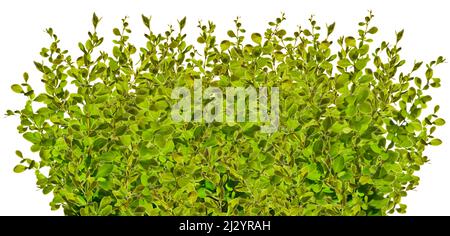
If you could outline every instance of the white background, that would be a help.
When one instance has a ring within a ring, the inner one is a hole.
[[[120,19],[125,16],[129,16],[133,32],[132,41],[142,47],[144,29],[140,14],[153,15],[152,26],[155,31],[161,32],[170,24],[176,25],[178,19],[187,16],[187,26],[188,38],[193,43],[198,34],[197,21],[201,19],[205,22],[212,19],[217,25],[217,31],[220,41],[231,26],[236,16],[242,17],[243,26],[250,32],[261,31],[267,26],[267,22],[279,16],[281,11],[286,13],[287,21],[284,26],[289,32],[293,32],[299,24],[305,26],[310,15],[314,14],[319,24],[337,22],[334,39],[343,34],[356,34],[357,24],[366,14],[369,9],[373,10],[375,15],[374,22],[380,29],[375,38],[376,42],[382,40],[395,41],[395,31],[406,29],[402,42],[404,58],[409,62],[406,66],[410,67],[414,59],[428,61],[440,55],[450,59],[449,26],[450,20],[449,7],[445,0],[408,1],[376,0],[378,1],[346,0],[330,0],[254,1],[234,0],[212,1],[181,0],[177,1],[164,0],[152,1],[137,0],[117,1],[110,0],[106,1],[15,0],[0,2],[0,111],[2,115],[0,119],[0,215],[62,215],[62,211],[51,211],[48,205],[52,195],[45,196],[36,188],[34,174],[30,171],[16,175],[12,170],[19,160],[14,153],[15,149],[28,150],[30,145],[15,131],[19,118],[4,118],[5,109],[20,108],[24,102],[19,95],[13,93],[10,89],[11,83],[21,83],[24,70],[30,72],[31,80],[37,84],[40,79],[34,68],[33,61],[40,60],[39,53],[41,47],[49,45],[49,37],[42,31],[49,26],[53,28],[61,40],[61,46],[71,52],[80,53],[76,43],[87,40],[87,31],[91,29],[91,16],[94,11],[103,18],[99,28],[100,33],[105,37],[104,50],[111,48],[112,28],[120,26]],[[408,205],[407,215],[450,215],[450,205],[449,201],[450,159],[446,154],[450,151],[450,140],[448,136],[450,125],[450,104],[447,98],[450,86],[449,77],[449,62],[435,70],[435,76],[442,78],[443,87],[433,93],[433,102],[441,104],[440,115],[448,120],[449,124],[439,129],[435,134],[445,142],[442,146],[429,148],[426,153],[432,159],[420,171],[421,183],[417,189],[409,192],[403,202]],[[36,157],[36,154],[25,151],[27,157]]]

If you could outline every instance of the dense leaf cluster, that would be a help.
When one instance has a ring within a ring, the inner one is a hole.
[[[379,30],[369,24],[373,16],[371,12],[360,24],[357,36],[339,37],[334,43],[330,37],[336,24],[328,25],[322,29],[312,17],[307,28],[300,27],[290,35],[281,27],[284,15],[271,22],[266,32],[248,34],[251,38],[245,38],[246,32],[237,18],[226,40],[218,40],[214,35],[216,24],[199,22],[200,35],[197,40],[200,45],[195,47],[187,42],[184,35],[185,18],[163,33],[156,33],[151,30],[149,17],[142,16],[144,24],[148,29],[145,46],[138,48],[129,42],[130,29],[126,18],[122,20],[122,27],[112,29],[115,36],[112,54],[97,50],[104,40],[95,32],[100,19],[94,13],[93,20],[94,29],[84,43],[78,44],[82,56],[72,58],[67,51],[59,47],[59,39],[50,28],[46,31],[52,39],[50,46],[41,50],[43,60],[34,64],[43,76],[31,80],[41,80],[46,90],[38,93],[29,85],[29,76],[25,72],[23,83],[12,85],[12,90],[27,97],[24,108],[16,111],[8,110],[7,115],[20,115],[19,133],[32,144],[31,151],[39,153],[39,159],[27,158],[19,151],[15,152],[22,160],[13,171],[35,170],[38,186],[45,194],[53,192],[52,210],[63,207],[66,215],[384,215],[395,210],[404,213],[406,206],[399,202],[420,180],[414,174],[428,159],[423,153],[427,146],[442,143],[432,135],[437,127],[446,122],[437,116],[438,106],[428,115],[423,112],[432,97],[426,93],[430,88],[440,87],[440,79],[433,76],[433,67],[445,61],[442,57],[425,65],[423,78],[416,75],[423,62],[417,62],[409,72],[399,70],[406,63],[399,55],[403,31],[398,32],[394,44],[384,42],[377,48],[370,37]],[[250,122],[236,123],[174,122],[170,115],[171,107],[176,101],[171,98],[172,89],[179,86],[192,87],[194,79],[202,79],[204,87],[213,86],[221,88],[231,86],[280,87],[280,128],[274,133],[259,132],[259,124]],[[48,175],[40,170],[49,166]]]

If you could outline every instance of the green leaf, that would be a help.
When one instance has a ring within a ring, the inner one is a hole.
[[[346,67],[350,66],[352,65],[350,61],[347,59],[343,59],[339,61],[338,60],[338,65],[345,68]]]
[[[21,173],[23,172],[28,168],[22,165],[16,165],[13,170],[14,170],[15,173]]]
[[[414,82],[417,87],[421,87],[422,85],[422,81],[419,77],[415,77],[414,80]]]
[[[113,31],[114,35],[119,36],[121,35],[120,30],[118,28],[114,28]]]
[[[223,40],[220,45],[222,51],[224,51],[228,49],[231,45],[231,42],[227,40]]]
[[[345,44],[349,47],[355,47],[356,45],[356,39],[354,37],[350,36],[348,37],[346,37],[345,40]]]
[[[205,188],[201,188],[199,189],[198,189],[197,193],[199,198],[203,198],[202,199],[206,198],[206,190]]]
[[[120,140],[123,145],[127,146],[131,145],[132,141],[132,139],[131,135],[122,135],[124,136],[120,136]]]
[[[42,93],[38,95],[34,100],[34,101],[39,102],[46,103],[44,104],[49,104],[52,102],[52,98],[49,95]]]
[[[378,32],[378,28],[377,27],[373,27],[369,29],[368,32],[368,33],[373,34],[377,33]]]
[[[396,33],[397,38],[396,41],[398,42],[402,39],[404,31],[405,30],[402,30]]]
[[[96,28],[100,20],[96,14],[94,13],[93,12],[92,22],[94,27]]]
[[[149,159],[154,156],[155,156],[160,153],[159,152],[158,148],[154,146],[150,147],[148,147],[142,146],[139,150],[140,158],[144,160]]]
[[[119,56],[120,58],[121,53],[119,47],[115,46],[114,48],[113,46],[113,53],[114,57],[118,58]]]
[[[235,33],[231,30],[229,30],[228,32],[227,30],[227,35],[232,38],[235,38],[236,37]]]
[[[163,126],[159,128],[156,132],[156,133],[160,135],[165,136],[171,135],[174,131],[174,128],[172,126],[166,125],[167,126]]]
[[[146,173],[143,173],[140,178],[141,182],[144,186],[146,186],[150,183],[148,181],[149,177]]]
[[[370,46],[367,44],[365,44],[361,46],[362,47],[358,49],[358,51],[361,56],[365,55],[369,52]]]
[[[292,130],[296,129],[299,125],[300,125],[298,121],[293,119],[289,119],[286,123],[288,128]]]
[[[214,191],[215,189],[215,187],[213,183],[209,181],[205,181],[205,188],[211,191]]]
[[[385,206],[386,208],[389,201],[389,199],[387,198],[379,200],[371,199],[373,200],[369,201],[369,205],[377,209],[383,209]]]
[[[372,81],[373,80],[373,76],[371,75],[363,75],[361,78],[360,76],[359,83],[367,83]]]
[[[21,86],[17,84],[13,84],[11,87],[12,91],[14,91],[16,93],[22,93],[24,92]]]
[[[109,205],[107,206],[100,211],[100,215],[103,216],[108,216],[112,214],[112,207],[113,206]]]
[[[341,172],[344,168],[345,163],[344,162],[344,157],[342,156],[338,156],[337,158],[333,160],[333,166],[332,164],[333,170],[336,174],[337,173]]]
[[[316,181],[320,180],[320,179],[322,175],[318,169],[316,164],[310,164],[308,167],[308,173],[307,178],[311,180]]]
[[[342,131],[344,134],[348,134],[348,133],[352,132],[352,129],[349,127],[344,127],[342,130]]]
[[[419,69],[423,63],[424,62],[416,62],[414,65],[413,70],[411,71],[415,71]]]
[[[257,33],[253,33],[251,36],[252,41],[256,43],[257,44],[261,44],[262,40],[262,38],[261,34]]]
[[[372,112],[372,108],[370,103],[366,101],[366,102],[361,103],[359,106],[359,111],[363,113],[368,114]]]
[[[417,121],[414,121],[409,124],[413,127],[413,128],[415,131],[419,131],[422,130],[422,125],[421,123]]]
[[[28,82],[29,78],[29,74],[26,72],[23,73],[23,78],[26,84]]]
[[[119,158],[120,156],[120,154],[118,152],[114,151],[108,151],[110,152],[103,153],[100,157],[100,161],[108,162],[112,161],[116,158]]]
[[[21,151],[17,150],[16,150],[15,154],[20,158],[23,158],[23,155]]]
[[[150,28],[150,18],[144,15],[141,15],[142,19],[142,20],[144,24],[147,28]]]
[[[186,21],[186,17],[184,17],[179,21],[179,25],[180,29],[183,29],[185,27]]]
[[[106,207],[111,204],[112,200],[111,197],[107,196],[108,197],[103,197],[101,200],[99,207],[101,209],[105,208]]]
[[[97,178],[101,177],[105,177],[110,175],[114,167],[114,165],[112,164],[104,164],[100,166],[97,172],[96,178],[97,176]]]
[[[441,118],[437,118],[439,119],[436,119],[433,123],[438,126],[443,126],[445,124],[445,120]]]
[[[152,130],[146,130],[144,131],[143,131],[142,135],[142,139],[145,140],[152,140],[154,136],[154,131]]]
[[[197,40],[198,43],[203,44],[206,42],[204,38],[202,37],[198,37]]]
[[[23,137],[30,142],[34,144],[39,144],[41,141],[41,135],[39,133],[35,132],[28,132],[24,134]]]
[[[368,97],[370,93],[370,89],[367,87],[363,87],[361,86],[360,88],[359,86],[355,92],[357,102],[361,102],[366,100]]]
[[[355,64],[355,66],[357,70],[361,70],[365,68],[369,60],[369,58],[365,58],[363,59],[357,60]]]
[[[436,146],[443,144],[441,143],[443,142],[439,139],[432,139],[430,142],[431,145]]]
[[[277,36],[281,38],[286,35],[286,31],[283,29],[281,29],[277,31],[276,34]]]
[[[100,138],[102,137],[98,138],[94,141],[93,145],[93,149],[95,150],[99,150],[105,146],[107,143],[109,141],[104,138]]]
[[[349,81],[349,75],[347,74],[342,74],[344,75],[339,75],[336,79],[336,89],[339,89],[345,86]]]
[[[367,176],[361,176],[359,180],[359,183],[364,185],[365,184],[369,184],[373,182],[371,178]]]
[[[327,35],[331,35],[335,28],[335,22],[333,22],[333,23],[327,26]]]

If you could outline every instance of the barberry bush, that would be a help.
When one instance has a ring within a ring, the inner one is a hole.
[[[426,109],[432,99],[429,90],[440,86],[440,79],[434,76],[433,67],[444,62],[443,56],[428,63],[414,62],[411,68],[407,68],[399,53],[403,31],[398,32],[393,43],[383,42],[377,46],[371,38],[379,29],[370,24],[373,16],[371,12],[358,26],[357,35],[333,38],[334,23],[322,27],[311,17],[308,27],[300,27],[290,34],[283,28],[284,14],[270,23],[265,33],[247,33],[239,19],[235,19],[235,28],[227,32],[228,37],[222,40],[216,39],[214,22],[199,23],[200,34],[195,45],[189,43],[183,30],[187,18],[180,19],[176,27],[171,26],[162,34],[151,30],[150,17],[141,16],[147,29],[145,45],[135,46],[129,40],[131,30],[126,17],[120,27],[112,29],[115,36],[111,53],[98,50],[104,39],[96,31],[100,19],[94,14],[92,19],[93,27],[86,41],[78,44],[80,51],[77,56],[59,47],[60,40],[50,27],[46,31],[53,41],[40,52],[42,59],[34,63],[41,76],[32,78],[25,72],[22,83],[11,85],[13,91],[26,97],[24,108],[8,110],[7,115],[20,117],[19,133],[32,144],[31,149],[37,157],[25,157],[21,151],[15,151],[21,162],[14,168],[14,172],[35,171],[37,184],[44,194],[53,193],[51,209],[63,208],[66,215],[385,215],[396,211],[405,212],[406,207],[400,200],[420,182],[415,173],[429,158],[423,154],[426,147],[441,144],[441,140],[432,136],[437,127],[446,122],[437,116],[439,105]],[[280,92],[280,127],[273,133],[260,132],[260,122],[174,122],[171,117],[171,108],[176,102],[171,96],[172,89],[182,86],[192,88],[194,79],[202,79],[203,87],[278,87]],[[30,80],[42,83],[42,92],[30,85]],[[41,169],[45,167],[49,169],[48,174]]]

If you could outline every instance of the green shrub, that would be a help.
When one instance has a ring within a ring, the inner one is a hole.
[[[38,186],[46,194],[53,192],[52,210],[63,207],[65,215],[384,215],[395,210],[404,213],[406,206],[400,203],[402,197],[419,184],[419,178],[413,174],[429,159],[423,155],[426,146],[442,144],[432,133],[446,121],[436,115],[440,106],[435,106],[432,114],[422,114],[432,97],[424,92],[440,85],[440,79],[433,76],[433,67],[444,62],[442,56],[426,65],[424,78],[416,75],[423,62],[418,62],[407,72],[398,71],[406,63],[399,55],[403,31],[398,32],[394,43],[383,43],[376,49],[370,37],[379,30],[369,24],[373,16],[371,12],[359,25],[358,36],[339,37],[333,44],[330,37],[336,24],[327,25],[323,30],[311,17],[309,28],[300,28],[291,35],[281,28],[284,15],[272,22],[264,33],[253,33],[248,40],[239,20],[235,21],[236,28],[227,32],[229,39],[218,41],[214,35],[216,25],[200,23],[199,50],[185,41],[185,18],[160,35],[150,30],[150,18],[143,16],[143,21],[148,30],[144,47],[138,48],[129,42],[130,29],[126,18],[122,20],[122,28],[112,30],[116,37],[112,54],[96,50],[104,40],[95,32],[99,19],[94,13],[93,21],[94,29],[85,43],[78,43],[82,56],[73,58],[58,45],[60,41],[51,28],[46,31],[52,39],[50,46],[41,50],[42,61],[34,64],[42,74],[40,78],[46,91],[37,92],[29,85],[29,75],[24,73],[24,83],[11,85],[13,91],[27,97],[25,108],[16,111],[8,110],[7,115],[20,115],[19,133],[32,144],[31,151],[39,153],[39,161],[24,157],[20,151],[15,152],[22,160],[13,171],[35,170]],[[203,79],[203,87],[213,86],[221,88],[231,86],[278,87],[280,91],[280,128],[274,133],[260,133],[258,122],[229,123],[225,122],[174,122],[170,115],[172,105],[178,101],[171,98],[171,89],[181,86],[192,88],[194,79]],[[41,172],[42,167],[50,167],[48,175]]]

